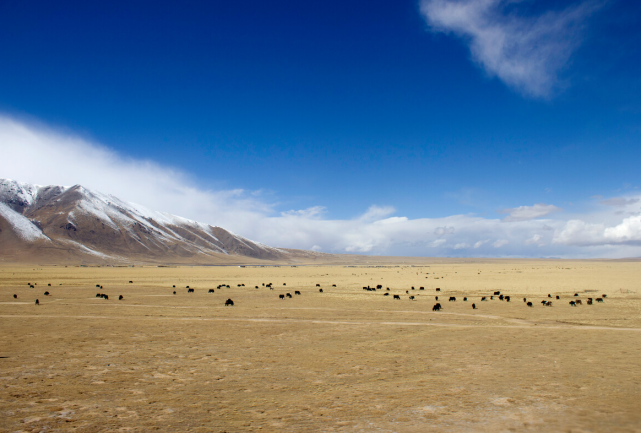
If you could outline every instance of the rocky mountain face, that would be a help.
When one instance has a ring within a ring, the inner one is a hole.
[[[274,248],[243,238],[224,229],[190,220],[166,213],[149,210],[142,206],[122,201],[116,197],[89,190],[79,185],[70,187],[33,185],[0,178],[0,256],[3,260],[18,261],[31,257],[38,260],[61,262],[66,260],[103,263],[141,261],[145,262],[210,264],[242,262],[248,259],[267,260],[284,260],[315,253]]]

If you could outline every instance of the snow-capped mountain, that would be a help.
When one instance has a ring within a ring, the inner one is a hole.
[[[8,179],[0,179],[0,257],[27,255],[49,257],[57,254],[72,259],[79,257],[86,261],[140,261],[178,263],[203,263],[234,262],[241,258],[281,260],[307,252],[274,248],[255,242],[234,234],[222,228],[201,223],[166,213],[149,210],[142,206],[120,200],[116,197],[89,190],[79,185],[71,187],[32,185]]]

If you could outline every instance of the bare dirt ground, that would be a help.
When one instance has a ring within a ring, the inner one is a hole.
[[[416,259],[413,266],[357,267],[334,266],[228,267],[0,267],[0,432],[196,431],[344,432],[523,432],[641,432],[641,262],[511,260],[444,262]],[[511,302],[480,299],[496,291],[511,296]],[[585,305],[588,297],[595,298],[608,294],[603,303]],[[431,312],[437,294],[444,310]],[[584,304],[573,308],[567,302],[580,298]],[[366,292],[362,287],[379,285],[384,289]],[[553,307],[541,306],[550,293]],[[95,298],[96,293],[108,293],[109,299]],[[228,297],[234,301],[234,307],[223,306]],[[523,296],[535,304],[530,308],[524,304]],[[293,297],[280,300],[278,295],[288,293]],[[274,291],[262,286],[272,282]]]

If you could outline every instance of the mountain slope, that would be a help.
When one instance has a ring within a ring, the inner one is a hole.
[[[89,190],[79,185],[71,187],[31,185],[8,179],[0,179],[0,255],[5,261],[30,257],[40,260],[60,261],[79,260],[86,262],[124,262],[137,261],[163,263],[188,263],[207,264],[240,262],[248,259],[265,260],[289,260],[301,256],[317,255],[312,252],[278,249],[255,242],[221,228],[201,223],[166,213],[153,211],[142,206],[122,201],[116,197]]]

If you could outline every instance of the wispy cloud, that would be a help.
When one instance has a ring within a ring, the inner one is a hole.
[[[612,198],[605,200],[600,201],[601,204],[609,206],[622,207],[630,205],[632,205],[639,202],[641,200],[638,198],[634,198],[614,197],[616,198]]]
[[[529,2],[510,0],[422,0],[420,4],[421,11],[433,31],[451,33],[463,38],[468,45],[473,59],[481,65],[490,76],[497,76],[509,86],[526,95],[534,97],[550,97],[558,81],[559,72],[565,67],[571,55],[582,42],[581,28],[586,18],[598,8],[598,3],[591,1],[584,1],[560,11],[549,11],[535,15],[523,13],[525,8]]]
[[[551,213],[561,211],[562,209],[552,205],[541,203],[530,206],[522,206],[515,208],[510,208],[498,211],[509,215],[502,220],[508,222],[525,221],[549,215]]]
[[[308,249],[328,252],[391,255],[495,257],[499,256],[616,257],[641,256],[641,195],[625,197],[625,207],[600,206],[599,212],[553,218],[553,214],[560,209],[551,204],[538,204],[505,209],[506,218],[485,218],[473,215],[452,215],[439,218],[409,218],[397,215],[394,208],[387,206],[372,206],[350,219],[328,219],[326,209],[320,205],[304,209],[283,210],[262,195],[240,189],[222,190],[205,189],[179,169],[163,166],[152,161],[127,158],[90,141],[0,116],[0,176],[37,184],[82,185],[157,210],[168,212],[228,229],[247,237],[273,246]]]

